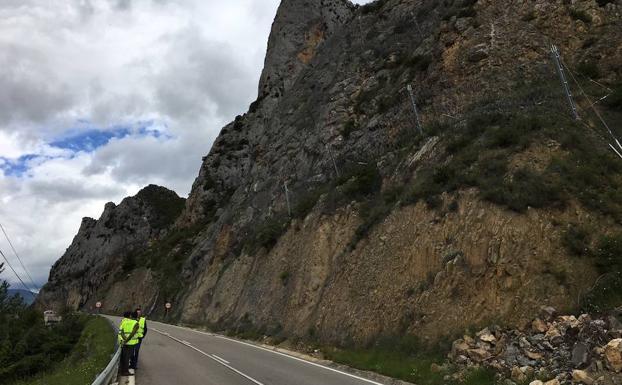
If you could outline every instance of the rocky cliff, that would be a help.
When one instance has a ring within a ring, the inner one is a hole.
[[[157,228],[142,222],[142,209],[107,208],[100,221],[86,220],[69,250],[54,267],[40,301],[85,307],[99,297],[110,310],[119,305],[118,297],[161,313],[164,300],[174,303],[173,316],[182,321],[225,329],[313,339],[332,344],[366,344],[382,336],[412,334],[432,340],[493,320],[512,327],[532,318],[543,303],[568,311],[582,306],[602,280],[596,255],[603,235],[617,236],[622,218],[622,162],[608,146],[611,140],[594,111],[611,123],[622,121],[620,107],[622,11],[621,1],[463,1],[381,0],[358,8],[344,0],[283,0],[273,25],[257,100],[221,132],[205,159],[182,212],[171,227]],[[559,45],[583,118],[573,121],[550,56],[550,42]],[[406,85],[413,85],[422,129],[418,129]],[[113,230],[105,225],[110,214],[119,211],[126,213]],[[594,107],[592,101],[609,94]]]

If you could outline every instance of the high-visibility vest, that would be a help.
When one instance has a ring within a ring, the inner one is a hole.
[[[138,331],[134,334],[130,340],[124,342],[124,337],[126,338],[131,335],[135,325],[138,324],[136,320],[124,318],[121,323],[119,327],[119,343],[125,343],[125,345],[131,346],[135,345],[139,342]]]
[[[124,342],[123,339],[121,332],[122,332],[124,323],[127,319],[125,318],[123,318],[120,323],[119,325],[118,332],[118,343],[121,344]]]
[[[145,327],[146,323],[146,317],[140,317],[138,321],[139,325],[139,328],[137,332],[138,338],[143,338],[144,336]]]

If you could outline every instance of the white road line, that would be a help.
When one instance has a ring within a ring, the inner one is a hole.
[[[188,342],[184,340],[181,340],[181,343],[185,345],[191,346],[192,345]]]
[[[182,340],[178,339],[159,330],[154,328],[150,328],[160,334],[165,335],[170,338],[192,349],[209,358],[245,378],[257,385],[264,385],[264,384],[229,365],[226,361],[222,361],[199,349],[193,346]]]
[[[175,325],[166,325],[171,326],[201,334],[205,334],[209,335],[213,337],[224,339],[241,344],[265,351],[285,357],[304,363],[327,370],[359,380],[365,382],[376,385],[386,385],[372,380],[371,380],[349,373],[320,364],[309,361],[293,356],[273,350],[252,344],[227,337],[220,335],[214,334],[210,334],[196,330]]]
[[[227,364],[229,364],[229,362],[215,354],[212,354],[213,357]]]

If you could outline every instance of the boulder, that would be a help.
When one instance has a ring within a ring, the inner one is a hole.
[[[552,379],[552,380],[545,382],[544,385],[560,385],[560,381],[557,379]]]
[[[546,333],[548,330],[549,329],[546,323],[540,319],[538,318],[536,318],[532,323],[532,328],[535,332],[540,333]]]
[[[604,353],[606,362],[609,369],[618,373],[622,370],[622,339],[614,339],[608,343],[605,347]]]
[[[491,355],[489,351],[481,348],[478,348],[474,349],[468,349],[467,354],[473,361],[477,362],[481,362],[491,357]]]
[[[461,355],[466,355],[467,351],[471,348],[468,343],[463,340],[457,340],[452,344],[451,355],[453,357],[457,357]]]
[[[590,315],[586,314],[581,314],[578,319],[579,323],[583,324],[587,324],[587,323],[591,322],[592,319]]]
[[[610,316],[608,317],[609,329],[613,331],[618,331],[622,330],[622,324],[618,319],[618,318],[614,316]]]
[[[526,349],[525,354],[529,359],[538,361],[543,359],[543,354],[542,354],[538,352],[534,352],[527,350]]]
[[[544,383],[543,382],[539,380],[537,380],[530,382],[530,384],[528,385],[544,385]]]
[[[550,306],[542,306],[540,309],[540,317],[545,320],[550,321],[554,319],[554,318],[557,313],[556,309]]]
[[[588,373],[582,370],[573,370],[572,374],[572,378],[574,382],[582,383],[587,385],[591,385],[594,383],[594,379],[590,377]]]
[[[586,343],[580,342],[576,342],[572,350],[572,354],[571,361],[575,368],[583,368],[589,365],[589,351],[590,351],[589,347]]]
[[[560,316],[558,319],[561,324],[566,328],[576,328],[580,327],[581,324],[578,319],[574,316]]]
[[[494,343],[498,340],[497,339],[491,332],[488,328],[486,328],[476,334],[479,340],[485,342],[490,343]]]
[[[562,334],[561,333],[557,328],[553,327],[546,332],[545,337],[548,340],[554,345],[556,345],[560,344],[563,340]]]
[[[511,379],[519,383],[523,383],[527,380],[527,376],[519,367],[515,366],[514,366],[511,371]]]
[[[488,58],[489,54],[488,52],[487,45],[485,44],[480,44],[476,46],[471,50],[470,51],[467,56],[467,60],[473,63],[476,63]]]

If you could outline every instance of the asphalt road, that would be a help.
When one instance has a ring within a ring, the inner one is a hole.
[[[139,366],[136,375],[136,384],[141,385],[266,385],[356,385],[383,384],[288,355],[222,336],[156,322],[148,321],[148,335],[144,340],[140,351]],[[117,325],[121,320],[117,317],[110,317]]]

